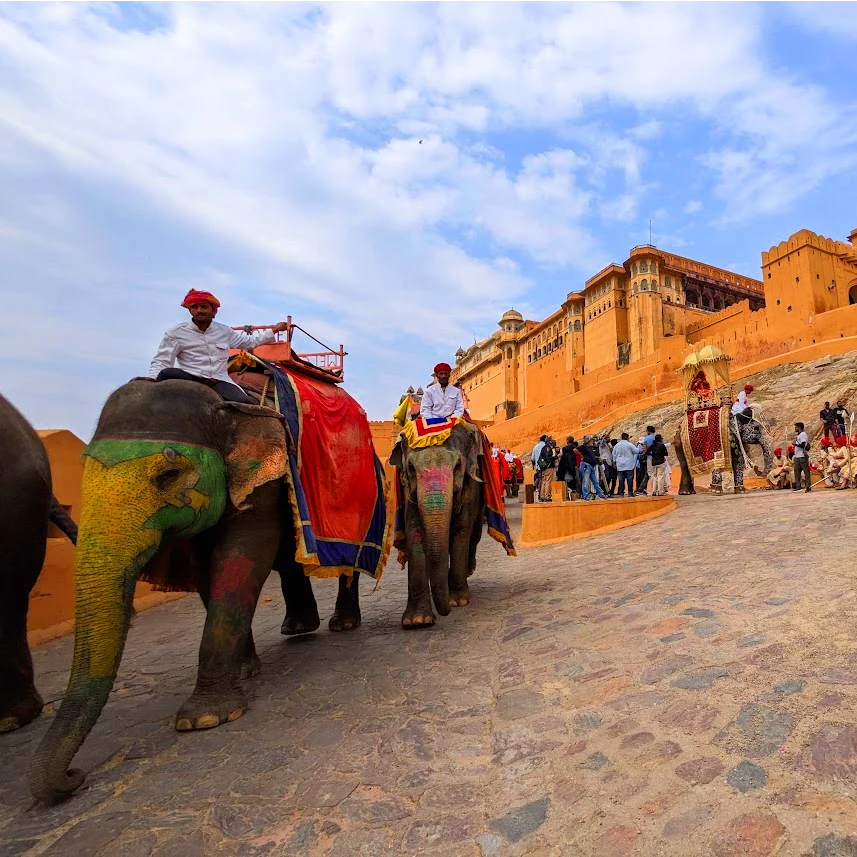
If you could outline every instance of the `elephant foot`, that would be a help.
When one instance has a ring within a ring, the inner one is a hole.
[[[33,689],[28,694],[0,705],[0,734],[16,730],[28,724],[37,718],[43,710],[43,701],[37,690]]]
[[[281,626],[281,634],[289,636],[310,633],[316,631],[320,626],[320,620],[317,611],[304,616],[288,613],[285,618]]]
[[[450,589],[449,601],[450,607],[463,606],[469,605],[471,601],[471,597],[468,586],[461,589]]]
[[[261,670],[262,666],[261,661],[254,651],[252,654],[246,655],[241,664],[240,671],[240,676],[241,680],[246,680],[258,674]]]
[[[328,624],[330,632],[340,632],[354,629],[360,626],[362,619],[359,608],[355,610],[343,610],[337,609],[331,617]]]
[[[430,608],[414,608],[408,607],[402,617],[401,623],[403,628],[408,630],[429,627],[434,626],[436,617]]]
[[[239,690],[231,690],[224,693],[213,691],[203,694],[195,693],[180,707],[175,720],[176,731],[188,731],[208,729],[236,720],[244,714],[247,708],[246,696]]]

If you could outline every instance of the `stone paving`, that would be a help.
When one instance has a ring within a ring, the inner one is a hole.
[[[249,682],[251,708],[242,719],[207,732],[176,734],[170,720],[192,686],[203,611],[194,597],[141,613],[134,621],[116,690],[77,763],[92,773],[74,799],[52,810],[33,806],[21,779],[31,751],[47,726],[50,714],[18,733],[0,737],[0,854],[76,857],[213,857],[434,855],[438,857],[549,857],[659,855],[857,857],[857,652],[854,493],[815,492],[811,497],[785,492],[680,499],[677,512],[606,536],[531,550],[511,560],[490,540],[483,541],[471,607],[457,610],[431,630],[403,633],[398,623],[405,599],[405,575],[391,563],[380,589],[363,588],[363,625],[356,633],[287,640],[278,633],[284,611],[275,580],[267,587],[254,626],[264,672]],[[35,652],[39,686],[47,699],[57,700],[64,689],[73,641],[64,638]],[[322,609],[330,615],[335,584],[316,583]]]

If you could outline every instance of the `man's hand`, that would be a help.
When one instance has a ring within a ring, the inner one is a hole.
[[[276,324],[271,328],[274,333],[281,332],[287,330],[288,326],[287,322],[280,322]]]

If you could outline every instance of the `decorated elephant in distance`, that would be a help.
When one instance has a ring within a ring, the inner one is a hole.
[[[440,616],[448,616],[451,607],[468,605],[471,599],[467,579],[475,571],[476,549],[481,537],[485,506],[484,485],[480,473],[481,438],[476,426],[456,424],[444,443],[412,449],[403,436],[395,446],[389,462],[397,468],[404,510],[404,533],[398,534],[396,543],[408,564],[408,600],[402,619],[404,629],[431,626],[435,621],[431,600]]]
[[[751,445],[757,445],[761,448],[764,462],[764,475],[773,468],[773,453],[767,431],[758,420],[752,419],[746,423],[740,423],[733,417],[729,419],[730,453],[734,483],[734,493],[744,493],[744,473],[745,463],[736,432],[736,426],[740,433],[740,439],[745,449]],[[681,479],[678,493],[682,495],[696,494],[694,482],[683,446],[680,427],[674,438],[674,445],[681,469]],[[722,470],[712,471],[711,488],[717,493],[722,493]]]
[[[0,435],[4,444],[0,461],[0,733],[12,731],[33,721],[42,711],[43,701],[35,687],[32,660],[27,641],[27,618],[30,592],[37,581],[45,559],[49,522],[54,523],[74,544],[77,536],[77,526],[53,496],[51,472],[46,450],[38,436],[26,419],[4,398],[0,395]]]
[[[157,382],[139,378],[114,391],[104,406],[93,439],[85,451],[80,529],[76,554],[76,629],[72,671],[62,705],[34,755],[28,774],[34,796],[50,804],[68,796],[83,782],[84,774],[67,768],[102,711],[117,675],[132,614],[135,585],[141,578],[170,589],[198,590],[207,609],[195,689],[177,713],[175,724],[178,730],[206,729],[239,718],[248,706],[239,680],[258,673],[261,665],[254,648],[251,625],[260,591],[272,568],[279,571],[287,609],[283,633],[300,633],[318,628],[319,619],[310,581],[296,560],[295,522],[286,481],[290,435],[281,416],[272,409],[223,401],[213,390],[201,384],[178,380]],[[359,625],[358,574],[341,578],[331,630],[341,630]]]

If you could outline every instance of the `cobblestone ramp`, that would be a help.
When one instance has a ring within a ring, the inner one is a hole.
[[[52,809],[32,808],[22,773],[51,716],[0,740],[0,854],[75,857],[300,857],[379,857],[383,855],[586,857],[775,855],[857,857],[857,712],[854,493],[759,492],[753,495],[681,498],[674,514],[603,537],[525,552],[509,559],[489,540],[483,541],[471,607],[457,610],[430,631],[404,633],[398,627],[406,592],[405,575],[391,564],[377,593],[364,586],[362,627],[356,633],[287,640],[278,633],[284,610],[275,580],[267,585],[254,626],[264,671],[248,683],[252,707],[242,719],[211,731],[177,735],[171,716],[192,689],[203,613],[194,597],[140,614],[134,621],[116,690],[77,761],[91,772],[86,786],[70,802]],[[38,685],[48,700],[63,693],[73,648],[70,637],[35,651]],[[335,585],[315,582],[323,615],[331,613]]]

